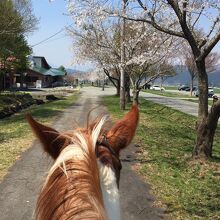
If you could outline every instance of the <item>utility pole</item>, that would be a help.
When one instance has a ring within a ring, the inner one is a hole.
[[[122,0],[122,13],[121,24],[120,35],[121,55],[120,73],[120,108],[121,110],[125,110],[125,17],[124,19],[126,12],[126,5],[128,1],[129,0]]]

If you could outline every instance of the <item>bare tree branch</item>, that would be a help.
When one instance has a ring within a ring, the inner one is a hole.
[[[220,41],[220,29],[218,33],[218,34],[213,37],[210,41],[205,47],[202,51],[201,54],[197,60],[198,61],[199,61],[205,58],[206,56],[207,58],[207,56],[218,42]]]

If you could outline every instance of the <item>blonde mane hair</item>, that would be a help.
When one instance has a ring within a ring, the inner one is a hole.
[[[37,219],[53,219],[53,216],[56,216],[56,219],[67,219],[74,216],[74,219],[106,219],[100,184],[99,171],[96,159],[95,149],[96,141],[105,122],[105,118],[102,118],[98,124],[94,128],[91,132],[75,131],[71,138],[73,143],[63,149],[50,170],[43,188],[37,203],[36,216]]]

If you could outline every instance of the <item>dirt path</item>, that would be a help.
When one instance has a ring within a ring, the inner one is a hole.
[[[42,151],[37,141],[34,141],[33,145],[30,149],[26,151],[10,170],[0,185],[0,220],[28,220],[32,219],[37,196],[41,187],[43,181],[49,168],[52,164],[52,162]],[[131,219],[144,220],[149,219],[151,220],[164,218],[162,209],[152,208],[154,199],[149,192],[151,188],[139,178],[136,173],[132,171],[131,166],[135,161],[135,147],[132,145],[121,154],[123,170],[121,176],[120,190],[121,196],[122,215],[124,220],[133,220]],[[81,126],[85,126],[86,115],[90,109],[100,104],[100,95],[114,94],[114,90],[108,89],[103,93],[100,89],[94,88],[84,88],[82,91],[82,96],[78,102],[74,104],[69,108],[54,122],[53,127],[60,131],[70,129],[76,121]],[[94,111],[93,116],[102,114],[106,112],[106,110],[103,106]]]

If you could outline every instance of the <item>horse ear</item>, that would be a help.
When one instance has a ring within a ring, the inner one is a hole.
[[[135,134],[136,129],[138,124],[139,116],[139,111],[137,105],[133,105],[131,109],[120,121],[116,122],[107,134],[106,137],[108,141],[110,146],[119,154],[120,150],[124,148],[130,144]]]
[[[27,113],[26,118],[30,126],[35,134],[39,139],[43,146],[43,149],[54,159],[56,159],[59,155],[60,152],[63,147],[69,145],[70,141],[66,136],[65,138],[62,134],[61,136],[60,133],[54,129],[44,125],[40,123],[33,119],[33,118],[29,113],[28,115]]]

